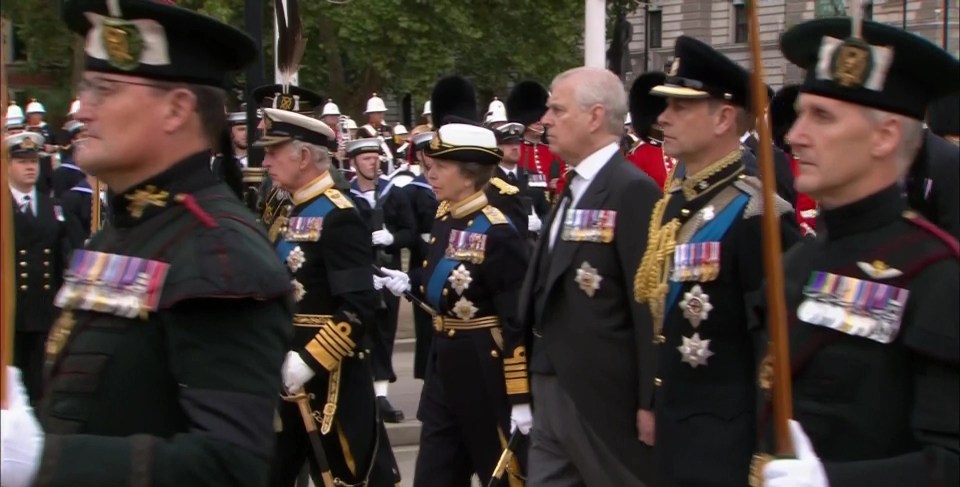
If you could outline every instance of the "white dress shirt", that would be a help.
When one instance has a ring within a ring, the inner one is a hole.
[[[570,173],[567,180],[571,195],[570,202],[566,199],[561,201],[555,218],[551,224],[550,233],[550,250],[552,250],[561,227],[565,212],[569,208],[575,208],[581,198],[600,171],[620,149],[619,142],[612,142],[583,159]]]
[[[30,192],[26,193],[21,192],[10,185],[10,189],[17,206],[16,211],[22,211],[19,209],[23,208],[25,197],[29,198],[30,208],[32,215],[36,216],[37,212],[36,187],[32,188]]]

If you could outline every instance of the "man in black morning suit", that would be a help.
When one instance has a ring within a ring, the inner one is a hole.
[[[593,68],[577,68],[555,77],[543,120],[552,150],[575,169],[567,174],[568,189],[543,225],[543,236],[534,252],[520,297],[519,314],[528,331],[528,357],[532,387],[534,414],[527,486],[580,485],[643,485],[648,480],[650,449],[642,443],[652,444],[653,429],[652,407],[654,362],[652,329],[648,310],[633,300],[633,276],[646,246],[646,230],[653,205],[661,191],[651,179],[621,157],[618,147],[627,106],[623,85],[611,72]],[[591,99],[591,105],[583,107],[576,100]]]
[[[44,355],[44,343],[55,316],[54,299],[62,281],[65,260],[73,247],[83,242],[72,242],[70,237],[77,238],[77,228],[70,227],[75,221],[67,221],[66,215],[50,196],[38,190],[35,185],[39,174],[38,165],[39,150],[43,147],[43,136],[33,132],[25,132],[6,138],[9,154],[8,171],[11,191],[14,201],[14,235],[16,251],[16,299],[14,364],[21,368],[26,389],[32,403],[36,403],[40,398]]]

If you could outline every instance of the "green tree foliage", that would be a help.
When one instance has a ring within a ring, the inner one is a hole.
[[[360,115],[365,101],[373,92],[398,96],[411,92],[419,106],[428,97],[431,86],[442,74],[457,73],[471,78],[477,86],[483,103],[494,95],[504,98],[513,82],[523,79],[535,79],[545,83],[562,70],[582,63],[583,0],[492,0],[474,1],[452,0],[350,0],[342,4],[319,0],[300,0],[308,45],[300,73],[300,83],[336,100],[345,113]],[[21,36],[28,45],[31,67],[56,67],[71,73],[80,46],[59,21],[58,0],[3,0],[3,13],[21,29]],[[177,5],[197,10],[243,28],[244,0],[179,0]],[[257,0],[264,10],[265,77],[272,80],[272,1]],[[622,5],[630,10],[636,7],[635,0],[611,0],[608,4],[608,20]]]

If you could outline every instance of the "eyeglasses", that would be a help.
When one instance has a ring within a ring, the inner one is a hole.
[[[81,79],[77,88],[77,97],[87,95],[91,104],[98,105],[107,98],[121,91],[118,86],[122,85],[143,86],[163,90],[168,90],[173,88],[169,85],[157,83],[140,82],[107,78],[97,78],[95,79]]]

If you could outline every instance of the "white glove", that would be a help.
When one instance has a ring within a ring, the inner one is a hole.
[[[542,221],[535,212],[531,212],[529,216],[528,223],[528,232],[539,232],[542,227]]]
[[[830,487],[823,465],[814,451],[810,441],[799,422],[790,419],[789,426],[792,443],[796,458],[792,459],[774,460],[766,464],[763,470],[764,482],[764,487]]]
[[[388,278],[374,275],[373,278],[373,285],[375,289],[375,290],[379,291],[383,289],[384,285]]]
[[[533,420],[531,408],[529,404],[518,404],[512,406],[511,413],[511,433],[519,429],[520,433],[524,435],[528,435],[533,425]]]
[[[3,487],[26,487],[31,486],[38,471],[45,438],[44,434],[27,400],[27,396],[21,379],[19,369],[7,365],[6,370],[8,384],[8,409],[0,411],[0,456],[2,460],[0,467],[0,475]]]
[[[383,229],[372,232],[372,241],[373,245],[378,246],[390,246],[394,241],[394,236],[387,230]]]
[[[381,267],[380,269],[384,276],[385,281],[384,282],[383,287],[387,288],[392,294],[399,297],[410,290],[409,276],[405,273],[401,271]]]
[[[282,366],[281,371],[283,382],[285,389],[288,394],[294,394],[301,391],[304,384],[314,377],[315,373],[303,360],[297,352],[289,351]]]

